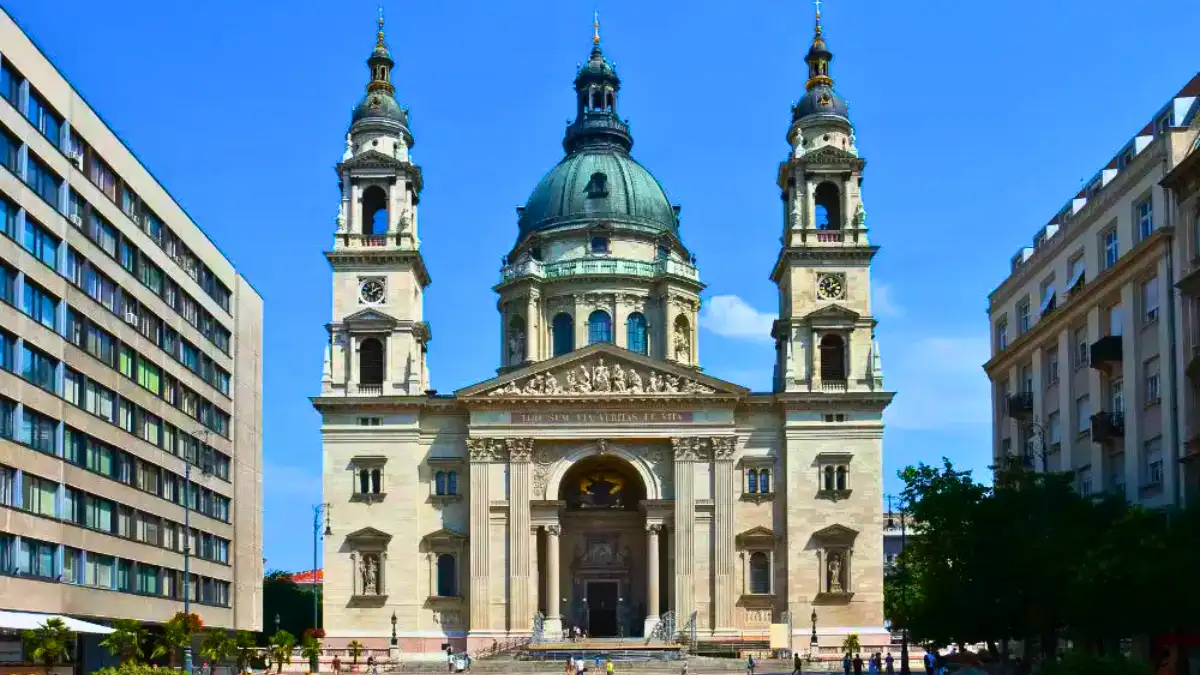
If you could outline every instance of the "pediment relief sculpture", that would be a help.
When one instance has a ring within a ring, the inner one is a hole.
[[[649,369],[638,369],[618,362],[608,361],[601,357],[583,364],[575,363],[555,371],[537,373],[525,378],[514,379],[502,387],[489,391],[487,396],[530,397],[600,395],[714,394],[714,389],[688,378]]]

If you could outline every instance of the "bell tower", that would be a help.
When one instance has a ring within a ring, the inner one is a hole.
[[[861,190],[866,161],[859,156],[847,105],[834,88],[830,68],[833,56],[825,43],[818,4],[814,37],[805,59],[809,75],[803,97],[793,107],[787,139],[791,147],[788,159],[781,164],[777,179],[785,209],[782,247],[771,277],[779,288],[779,317],[773,328],[777,352],[774,386],[776,392],[829,392],[882,391],[882,374],[870,303],[870,264],[879,247],[870,246]]]
[[[417,207],[422,186],[422,171],[409,158],[414,141],[409,129],[408,110],[397,103],[391,77],[394,64],[384,38],[384,18],[380,11],[376,44],[367,62],[370,77],[363,100],[354,108],[342,160],[336,167],[340,197],[333,248],[325,253],[333,271],[333,312],[322,380],[322,395],[421,395],[430,387],[425,354],[432,333],[423,318],[423,294],[430,281],[420,250],[417,223]]]

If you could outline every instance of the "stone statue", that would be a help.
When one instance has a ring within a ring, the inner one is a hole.
[[[626,378],[626,373],[621,367],[619,362],[612,367],[612,390],[616,392],[623,393],[627,391]]]
[[[630,391],[635,394],[639,394],[643,393],[643,384],[641,376],[634,370],[632,369],[628,371],[628,386]]]
[[[657,372],[650,372],[649,381],[647,391],[650,393],[658,393],[662,391],[662,383]]]
[[[376,562],[374,556],[364,556],[361,567],[363,582],[363,595],[376,595],[378,592],[378,586],[377,582],[378,576],[378,567]]]
[[[568,371],[566,378],[567,381],[566,388],[567,393],[578,393],[578,384],[575,376],[573,372]]]
[[[586,367],[581,365],[578,370],[580,374],[577,380],[577,388],[579,393],[592,393],[592,376]]]
[[[674,339],[675,359],[681,363],[691,363],[690,340],[687,332],[687,327],[682,324],[677,324],[674,333]]]
[[[853,220],[856,229],[865,229],[866,223],[866,215],[864,206],[860,200],[854,215]]]
[[[353,143],[351,135],[348,133],[346,136],[346,142],[345,151],[343,155],[343,160],[349,160],[353,155]]]
[[[838,593],[843,591],[842,579],[841,578],[842,564],[841,557],[838,553],[830,556],[828,565],[829,583],[828,581],[829,592]]]
[[[609,368],[605,366],[602,358],[599,358],[597,364],[594,369],[592,382],[594,390],[598,392],[606,392],[610,391],[611,386]]]
[[[666,375],[663,380],[663,391],[666,393],[679,393],[679,382],[678,378],[672,375]]]
[[[538,374],[530,378],[526,383],[523,393],[531,395],[537,395],[543,393],[543,380],[542,375]]]
[[[556,377],[552,374],[546,374],[543,385],[543,392],[546,394],[558,394],[562,393],[562,389]]]
[[[525,360],[525,338],[524,331],[519,328],[510,329],[509,344],[509,364],[516,364]]]

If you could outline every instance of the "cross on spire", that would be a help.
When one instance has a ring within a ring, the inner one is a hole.
[[[822,0],[814,0],[814,4],[816,9],[815,15],[815,19],[816,23],[815,28],[816,33],[819,35],[821,34],[821,10]]]
[[[384,40],[384,9],[382,5],[379,5],[378,10],[378,40],[379,44],[383,44]]]
[[[600,25],[598,17],[598,11],[594,11],[594,29],[593,42],[596,46],[600,44]]]

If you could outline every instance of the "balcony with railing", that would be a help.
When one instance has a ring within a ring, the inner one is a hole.
[[[1031,418],[1033,413],[1033,397],[1032,392],[1021,392],[1014,394],[1010,394],[1007,399],[1006,404],[1007,413],[1010,418],[1021,420],[1026,420]]]
[[[1107,371],[1120,368],[1123,356],[1122,336],[1103,336],[1090,346],[1089,354],[1091,367],[1101,371]]]
[[[367,234],[348,232],[335,234],[338,245],[344,249],[363,249],[398,248],[414,248],[411,236],[396,233],[384,234]]]
[[[601,257],[572,259],[546,263],[530,259],[504,266],[501,271],[501,284],[518,278],[529,277],[548,280],[582,276],[604,275],[649,278],[672,276],[699,282],[698,270],[693,265],[673,259],[659,260],[651,262],[628,259]]]
[[[1122,410],[1116,412],[1099,412],[1091,416],[1091,437],[1094,442],[1101,443],[1113,442],[1124,438],[1125,430]]]

